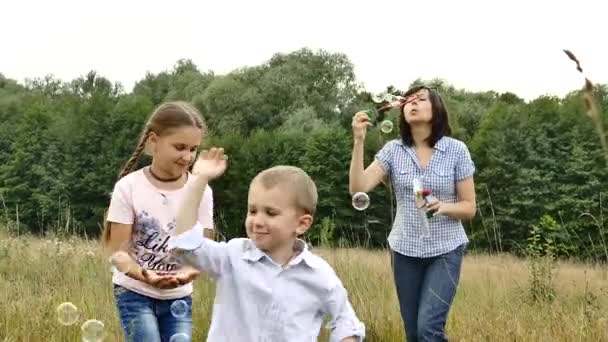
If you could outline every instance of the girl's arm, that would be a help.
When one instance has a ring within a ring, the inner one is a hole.
[[[179,280],[171,276],[163,276],[156,274],[156,272],[143,269],[131,256],[128,252],[128,245],[130,241],[132,230],[132,225],[109,222],[110,238],[106,244],[106,248],[110,255],[110,261],[118,271],[132,278],[143,282],[155,287],[162,289],[167,289],[174,288],[180,285]]]

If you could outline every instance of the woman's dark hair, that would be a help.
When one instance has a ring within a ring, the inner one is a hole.
[[[425,141],[432,147],[443,137],[451,134],[451,129],[449,125],[447,110],[441,97],[436,90],[426,86],[419,85],[411,88],[402,95],[406,98],[424,89],[428,91],[431,104],[432,113],[431,126],[431,134]],[[401,114],[399,119],[400,133],[403,143],[408,146],[412,146],[413,140],[411,133],[410,126],[405,119],[404,110],[404,106],[402,106],[400,110]]]

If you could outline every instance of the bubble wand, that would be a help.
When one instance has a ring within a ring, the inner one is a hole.
[[[364,111],[367,115],[372,123],[373,124],[377,124],[379,121],[383,123],[388,120],[383,120],[385,113],[389,110],[394,108],[398,108],[417,99],[418,97],[414,95],[407,98],[399,95],[395,95],[387,93],[382,96],[376,95],[371,96],[372,100],[378,107],[374,109],[369,109]]]

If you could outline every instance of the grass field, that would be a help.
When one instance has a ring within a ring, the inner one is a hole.
[[[608,341],[608,271],[606,267],[572,263],[559,263],[553,284],[557,295],[552,302],[539,304],[529,300],[529,274],[527,261],[509,256],[466,255],[460,285],[447,326],[451,340],[458,341]],[[106,341],[122,341],[121,333],[111,290],[110,266],[100,255],[96,243],[76,239],[60,240],[0,236],[0,341],[80,341],[80,324],[90,318],[104,322],[107,333]],[[403,332],[390,267],[388,251],[370,251],[359,249],[325,249],[319,251],[336,269],[348,290],[356,311],[367,327],[368,341],[404,341]],[[203,341],[208,327],[214,286],[206,277],[200,277],[195,284],[193,315],[194,324],[193,341]],[[80,309],[80,319],[72,327],[58,324],[55,309],[61,302],[73,302]],[[323,340],[327,340],[327,334],[323,333]]]

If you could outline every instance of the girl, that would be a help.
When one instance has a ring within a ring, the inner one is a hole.
[[[102,238],[107,251],[112,255],[114,293],[122,327],[128,341],[168,341],[176,334],[191,336],[192,326],[191,306],[192,282],[199,274],[196,270],[182,265],[167,253],[167,242],[175,227],[176,210],[180,206],[185,189],[192,179],[188,171],[195,159],[197,150],[206,131],[206,127],[200,113],[189,104],[181,102],[163,103],[151,114],[135,150],[121,172],[113,191]],[[206,229],[204,235],[209,238],[213,238],[213,201],[211,188],[207,186],[197,214]],[[153,157],[151,165],[132,172],[138,158],[144,150]]]
[[[353,119],[354,144],[349,175],[351,192],[370,192],[388,175],[396,194],[397,212],[388,241],[393,255],[393,272],[402,317],[408,341],[448,341],[444,331],[449,310],[457,288],[464,251],[469,240],[460,220],[469,220],[474,217],[476,210],[473,175],[475,168],[466,145],[462,142],[449,137],[450,131],[447,111],[439,94],[430,88],[419,86],[406,91],[400,118],[400,138],[389,142],[378,152],[374,161],[364,171],[363,150],[366,128],[371,124],[365,112],[356,113]],[[418,179],[438,199],[423,203],[417,203],[413,191],[413,182]],[[423,207],[436,215],[429,219],[430,237],[423,233],[422,221],[417,210]]]

